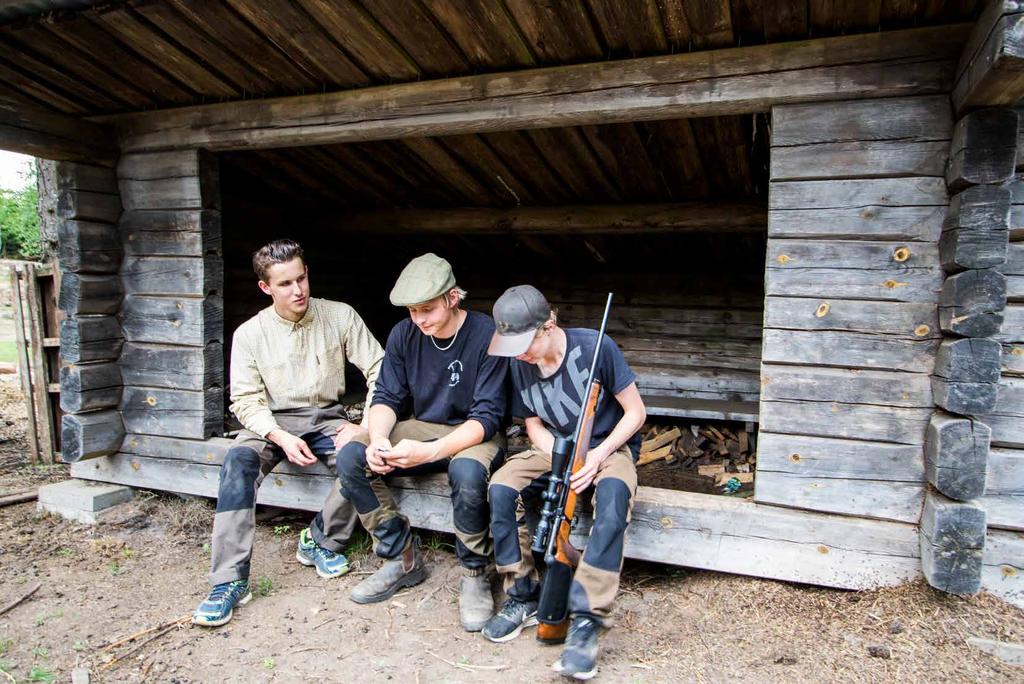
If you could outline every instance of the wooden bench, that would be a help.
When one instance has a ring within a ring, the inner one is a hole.
[[[631,521],[626,533],[624,553],[628,558],[837,587],[857,589],[897,584],[920,577],[919,541],[916,526],[794,510],[737,499],[640,486],[637,493]],[[216,498],[220,468],[231,440],[217,437],[203,441],[129,434],[118,454],[72,463],[72,477]],[[303,469],[284,461],[262,482],[257,501],[262,504],[317,512],[336,479],[321,463]],[[393,478],[392,485],[396,500],[415,527],[453,533],[449,487],[443,474],[414,478]],[[580,519],[573,542],[583,547],[589,520]]]

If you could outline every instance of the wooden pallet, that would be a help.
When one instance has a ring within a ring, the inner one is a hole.
[[[28,439],[30,447],[30,459],[33,464],[61,462],[59,424],[61,420],[59,374],[60,361],[58,328],[61,315],[57,307],[57,294],[59,290],[59,270],[52,265],[21,262],[10,265],[10,271],[20,378],[28,409]]]

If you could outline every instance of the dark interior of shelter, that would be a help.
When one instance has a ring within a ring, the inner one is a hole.
[[[710,466],[722,461],[728,473],[752,471],[755,448],[766,240],[769,118],[765,114],[518,131],[226,153],[220,155],[225,271],[225,327],[227,334],[270,301],[257,288],[249,257],[263,243],[288,236],[304,245],[313,296],[340,300],[353,305],[382,344],[391,328],[407,311],[391,306],[387,296],[400,270],[416,255],[432,251],[450,260],[460,286],[469,292],[465,307],[489,313],[493,301],[508,286],[529,282],[545,292],[564,326],[598,327],[607,291],[616,295],[607,328],[636,372],[649,414],[644,440],[660,449],[668,475],[658,480],[651,468],[641,468],[641,483],[720,493],[723,477]],[[357,371],[349,377],[350,393],[356,401],[364,386]],[[741,478],[744,491],[753,489],[748,478]]]

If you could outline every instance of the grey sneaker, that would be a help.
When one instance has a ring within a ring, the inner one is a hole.
[[[428,577],[419,551],[420,541],[418,537],[413,537],[406,549],[396,558],[385,561],[381,568],[354,587],[350,595],[351,600],[360,604],[364,604],[382,601],[392,596],[400,589],[414,586],[424,581]]]
[[[464,572],[475,574],[463,574],[460,591],[459,606],[460,619],[463,627],[467,632],[479,632],[490,619],[494,613],[494,603],[489,580],[485,572],[481,570],[468,570]]]
[[[565,646],[560,659],[552,665],[552,669],[565,677],[569,677],[579,680],[589,680],[597,674],[598,640],[598,633],[601,627],[594,618],[584,615],[572,617]]]
[[[503,643],[511,640],[518,636],[525,627],[537,625],[537,601],[521,601],[510,596],[504,603],[498,613],[492,617],[482,629],[483,636],[494,643]]]

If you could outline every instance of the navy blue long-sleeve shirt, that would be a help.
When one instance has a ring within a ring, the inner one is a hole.
[[[467,311],[467,317],[450,348],[442,351],[407,318],[394,326],[387,339],[384,358],[373,395],[372,405],[387,405],[398,414],[404,401],[411,396],[414,416],[421,421],[451,425],[458,425],[470,419],[478,421],[484,428],[484,441],[489,440],[502,424],[507,404],[507,359],[487,355],[487,347],[496,328],[491,317],[475,311]],[[442,348],[452,341],[448,338],[436,342]]]

